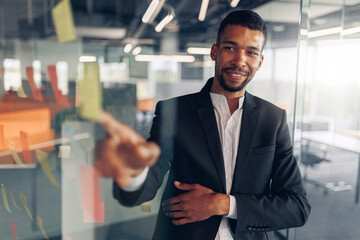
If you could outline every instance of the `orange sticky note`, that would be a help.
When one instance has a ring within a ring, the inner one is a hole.
[[[0,150],[2,151],[6,149],[5,137],[4,130],[4,125],[0,124]]]
[[[12,213],[9,206],[7,197],[6,190],[3,184],[2,183],[1,188],[2,195],[4,206],[9,213]]]
[[[27,163],[31,164],[32,163],[31,154],[29,147],[28,140],[28,134],[26,132],[22,131],[20,131],[20,137],[22,148],[24,159]]]
[[[33,94],[34,99],[38,101],[43,101],[43,97],[42,96],[41,91],[36,85],[34,79],[34,72],[33,67],[26,67],[26,73],[29,83],[30,86]]]
[[[24,165],[17,153],[16,154],[15,147],[15,143],[13,141],[9,140],[8,139],[8,143],[9,149],[15,162],[16,162],[16,164],[23,166],[24,166]]]
[[[82,202],[84,213],[84,223],[95,223],[104,222],[104,211],[105,209],[104,202],[101,201],[101,195],[100,176],[98,172],[92,167],[87,166],[83,164],[80,168],[81,182],[81,186]]]
[[[55,99],[58,105],[66,108],[70,108],[71,106],[69,102],[67,97],[64,94],[63,96],[61,92],[58,88],[58,82],[56,69],[56,65],[49,65],[47,69],[48,69],[49,79],[50,77],[50,83],[54,93]]]
[[[13,238],[14,240],[18,240],[16,232],[16,227],[13,221],[10,219],[10,225],[12,230]]]
[[[35,154],[41,166],[43,171],[48,178],[49,180],[54,186],[59,187],[59,184],[52,173],[52,172],[48,163],[48,154],[45,152],[41,150],[35,150]]]
[[[46,233],[45,232],[43,225],[43,223],[42,219],[38,216],[37,216],[36,220],[39,227],[43,235],[46,239],[49,239]]]

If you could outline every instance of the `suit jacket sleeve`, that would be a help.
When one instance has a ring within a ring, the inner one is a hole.
[[[152,141],[159,144],[162,152],[156,164],[150,168],[148,175],[143,185],[139,190],[132,192],[127,192],[123,190],[114,182],[113,185],[113,196],[122,204],[126,206],[135,206],[147,201],[151,200],[155,197],[157,190],[161,187],[164,177],[168,170],[173,157],[173,144],[174,132],[175,114],[171,111],[175,111],[175,106],[170,108],[168,107],[163,111],[162,102],[159,102],[156,107],[155,113],[155,117],[153,118],[153,122],[148,141]],[[171,101],[167,104],[176,104],[176,101]]]
[[[298,227],[304,225],[310,212],[310,206],[306,198],[306,193],[303,186],[300,172],[293,154],[289,131],[286,119],[286,114],[284,110],[282,113],[282,119],[276,134],[276,142],[275,153],[272,170],[269,195],[257,195],[235,194],[237,205],[237,220],[230,220],[231,224],[236,226],[235,231],[235,235],[240,234],[237,232],[250,231],[270,231],[294,227]]]

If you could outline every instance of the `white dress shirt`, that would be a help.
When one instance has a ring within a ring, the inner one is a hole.
[[[244,97],[239,99],[239,108],[231,115],[227,101],[225,96],[218,94],[210,93],[218,128],[222,149],[224,162],[226,182],[226,191],[228,195],[231,189],[239,142],[242,113],[242,109]],[[218,230],[215,240],[232,240],[233,238],[228,222],[227,218],[237,219],[237,213],[236,200],[234,196],[230,195],[229,215],[223,217]],[[149,170],[147,166],[144,171],[138,176],[132,179],[129,185],[122,190],[129,191],[135,191],[139,189],[145,181]]]
[[[241,121],[242,115],[242,109],[244,97],[239,99],[239,105],[237,110],[231,115],[228,103],[226,97],[220,94],[210,93],[211,98],[214,109],[216,119],[222,148],[224,162],[226,182],[226,193],[229,194],[231,189],[236,160],[238,149],[240,134]],[[215,240],[232,240],[233,238],[227,218],[237,219],[237,213],[236,200],[234,196],[230,195],[230,199],[229,214],[223,217],[218,230]]]

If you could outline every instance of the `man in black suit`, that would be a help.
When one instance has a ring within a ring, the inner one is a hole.
[[[287,124],[285,111],[245,91],[246,85],[251,81],[264,59],[262,52],[266,41],[267,31],[265,22],[254,12],[247,10],[231,12],[221,23],[216,43],[212,46],[211,57],[215,64],[215,77],[208,80],[201,92],[183,96],[158,103],[156,109],[150,136],[147,142],[130,129],[105,114],[104,125],[110,135],[100,143],[97,150],[96,166],[104,176],[114,178],[114,196],[121,203],[128,206],[138,205],[153,198],[161,185],[166,172],[170,170],[167,184],[163,195],[153,239],[274,239],[273,230],[303,226],[307,220],[310,210],[300,173],[294,156]],[[159,145],[162,152],[159,157]]]

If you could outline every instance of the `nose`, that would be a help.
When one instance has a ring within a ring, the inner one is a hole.
[[[234,54],[232,61],[232,64],[235,66],[242,67],[246,66],[246,61],[247,57],[245,51],[241,50],[235,53]]]

